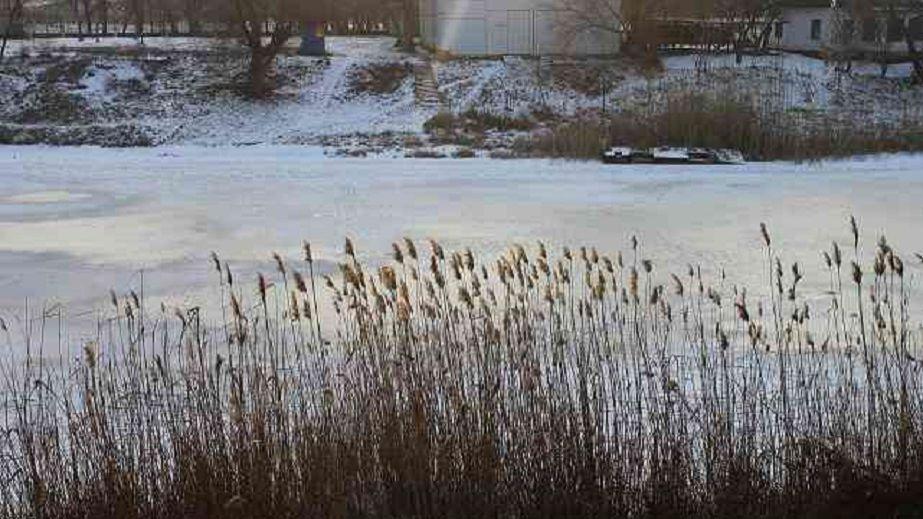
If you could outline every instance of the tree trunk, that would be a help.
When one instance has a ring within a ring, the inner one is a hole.
[[[102,31],[104,35],[108,35],[109,25],[109,7],[108,0],[104,0],[101,4],[100,12],[102,21]]]
[[[142,0],[132,0],[132,4],[136,35],[142,45],[144,42],[144,24],[145,24]]]
[[[923,83],[923,56],[921,56],[916,47],[916,43],[913,38],[913,36],[908,29],[905,33],[905,40],[909,58],[910,58],[913,68],[913,75],[912,82],[915,84],[919,84]]]
[[[198,0],[185,0],[185,16],[189,34],[195,36],[199,36],[201,32],[201,25],[200,21],[201,9]]]
[[[8,25],[5,30],[2,38],[2,42],[0,42],[0,61],[2,61],[4,57],[10,35],[10,28]]]
[[[251,50],[250,73],[250,85],[251,95],[255,98],[261,99],[267,97],[272,88],[269,82],[269,74],[271,70],[271,65],[274,58],[266,55],[266,49],[262,47],[253,47]]]
[[[13,0],[13,3],[10,9],[6,27],[0,43],[0,62],[4,58],[9,39],[12,35],[13,27],[17,26],[22,16],[23,4],[23,0]]]
[[[404,51],[414,51],[414,39],[416,35],[417,19],[415,4],[417,0],[403,0],[403,23],[400,46]]]
[[[92,13],[91,6],[89,1],[86,1],[84,7],[84,12],[88,36],[92,36],[94,32],[92,21]]]

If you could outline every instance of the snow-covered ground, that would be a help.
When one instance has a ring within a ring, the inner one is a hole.
[[[637,234],[659,273],[684,272],[688,263],[699,264],[712,279],[725,267],[731,282],[742,282],[757,291],[764,286],[765,271],[758,224],[766,221],[786,262],[799,261],[807,274],[804,289],[819,294],[826,280],[820,254],[834,240],[850,242],[847,219],[853,213],[860,219],[866,253],[871,253],[880,233],[885,233],[915,278],[921,273],[912,253],[923,252],[919,223],[923,221],[923,156],[888,156],[862,161],[839,161],[808,165],[772,163],[737,166],[604,166],[600,164],[547,161],[360,159],[326,158],[320,149],[300,146],[255,146],[251,147],[173,147],[134,149],[47,147],[0,147],[0,314],[17,315],[28,298],[32,307],[61,300],[73,315],[105,305],[110,287],[121,293],[139,286],[143,268],[146,297],[169,304],[202,304],[216,284],[208,256],[214,250],[229,262],[241,283],[251,283],[257,271],[273,272],[270,254],[275,250],[297,263],[301,241],[310,239],[326,273],[335,269],[345,235],[355,238],[360,256],[374,262],[387,258],[391,242],[406,235],[417,240],[437,238],[449,249],[473,248],[491,256],[515,242],[531,245],[540,238],[553,246],[595,245],[603,252],[627,251],[630,235]]]
[[[81,40],[76,38],[42,38],[10,41],[8,45],[8,55],[16,55],[24,52],[33,53],[85,50],[100,51],[127,51],[139,49],[144,49],[166,51],[181,51],[185,52],[214,50],[215,46],[233,46],[237,43],[230,39],[218,40],[211,38],[179,37],[145,37],[143,44],[137,39],[130,37],[107,37],[103,38],[85,38]],[[292,40],[288,46],[297,46],[296,40]]]
[[[38,40],[14,43],[9,53],[15,58],[0,68],[0,142],[94,143],[109,145],[191,144],[214,145],[266,143],[273,144],[328,144],[361,148],[369,136],[378,136],[376,147],[390,147],[401,154],[405,138],[423,135],[423,124],[441,108],[416,103],[412,73],[394,91],[385,93],[355,92],[349,86],[359,70],[378,64],[399,63],[411,66],[427,62],[427,56],[396,53],[393,38],[328,38],[330,59],[298,57],[289,49],[278,61],[281,86],[275,99],[257,103],[234,91],[245,79],[246,57],[234,41],[187,38],[148,38],[143,46],[131,38]],[[855,63],[850,72],[842,72],[824,61],[795,54],[745,56],[739,64],[733,55],[676,55],[663,58],[663,71],[645,74],[630,60],[539,60],[511,57],[500,60],[463,59],[432,63],[444,108],[457,113],[475,110],[504,115],[554,114],[562,117],[662,107],[671,95],[687,92],[743,97],[773,104],[780,109],[828,114],[846,121],[895,124],[923,120],[923,89],[908,86],[909,65],[892,65],[883,79],[877,64]]]
[[[410,67],[420,58],[395,52],[391,38],[329,38],[329,59],[296,56],[290,53],[279,57],[278,69],[282,80],[275,99],[260,102],[247,99],[234,89],[243,82],[247,58],[232,42],[195,39],[150,39],[142,46],[130,39],[113,38],[96,41],[55,40],[20,43],[13,53],[26,56],[20,65],[0,69],[0,122],[51,131],[64,127],[132,125],[149,138],[151,144],[178,143],[210,145],[262,143],[315,143],[327,136],[417,132],[434,112],[415,108],[412,73],[393,93],[377,94],[350,91],[350,82],[358,69],[379,63],[407,63]],[[86,141],[105,144],[108,136],[104,134]]]
[[[379,134],[387,132],[417,132],[433,113],[417,110],[414,103],[412,78],[405,81],[395,93],[388,95],[349,95],[350,72],[355,68],[375,63],[396,61],[414,62],[418,58],[399,54],[393,50],[394,42],[388,38],[331,38],[329,50],[332,54],[329,65],[305,82],[297,81],[282,93],[290,95],[283,101],[272,103],[247,103],[235,98],[200,117],[177,133],[173,140],[178,142],[202,144],[224,144],[230,142],[266,142],[285,143],[316,142],[321,137],[357,134]],[[315,58],[286,57],[285,60],[317,61]]]
[[[908,88],[906,80],[912,72],[909,64],[890,65],[884,79],[877,63],[855,63],[850,71],[838,71],[835,66],[822,60],[797,54],[781,53],[776,55],[744,56],[739,64],[735,55],[676,55],[663,57],[663,71],[645,75],[629,61],[584,60],[580,61],[557,60],[544,62],[516,57],[508,57],[501,61],[467,60],[451,61],[435,65],[440,81],[453,110],[460,112],[471,109],[486,110],[496,113],[529,114],[540,108],[566,114],[605,109],[611,111],[661,104],[668,95],[685,91],[726,94],[772,100],[782,109],[820,110],[853,115],[856,119],[892,121],[911,115],[918,118],[923,115],[923,88]],[[575,74],[582,77],[576,85],[573,80]]]

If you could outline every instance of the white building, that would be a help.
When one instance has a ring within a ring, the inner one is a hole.
[[[906,52],[905,34],[909,32],[915,41],[923,41],[923,16],[906,9],[897,8],[896,15],[888,15],[882,10],[870,10],[863,16],[844,6],[842,1],[838,3],[830,0],[788,0],[783,3],[781,17],[775,28],[775,36],[778,47],[785,50],[803,52],[849,51],[864,54],[887,52],[897,54]]]
[[[833,16],[833,11],[830,0],[791,0],[783,4],[780,18],[775,27],[775,35],[779,47],[785,50],[807,52],[821,52],[832,38]]]
[[[618,19],[611,22],[612,30],[582,28],[557,2],[564,0],[420,0],[420,28],[423,45],[433,49],[455,55],[475,56],[522,55],[609,55],[617,53],[620,47],[620,36]],[[621,0],[611,0],[613,7],[611,11],[617,13]]]

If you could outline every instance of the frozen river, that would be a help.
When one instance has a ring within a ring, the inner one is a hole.
[[[449,249],[467,247],[492,253],[514,242],[529,244],[540,238],[553,245],[594,245],[605,252],[628,249],[628,238],[635,233],[659,270],[684,270],[687,263],[697,263],[712,274],[725,266],[732,281],[762,285],[765,273],[758,225],[765,220],[786,260],[801,262],[815,288],[824,282],[820,253],[835,239],[848,242],[847,218],[852,212],[859,218],[868,250],[882,231],[909,261],[913,252],[923,252],[923,157],[897,156],[809,165],[782,163],[711,167],[653,166],[613,166],[555,161],[326,159],[318,149],[295,147],[110,149],[25,147],[0,147],[0,315],[17,313],[28,299],[32,306],[62,302],[73,312],[92,309],[108,299],[109,288],[122,292],[138,287],[143,269],[146,296],[193,304],[208,294],[215,281],[207,256],[214,249],[247,281],[256,270],[271,271],[270,253],[276,251],[298,260],[301,240],[310,240],[328,269],[339,256],[344,236],[354,237],[361,255],[375,262],[390,253],[390,243],[406,235],[415,239],[436,238]]]

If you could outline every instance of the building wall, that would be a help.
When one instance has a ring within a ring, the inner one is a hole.
[[[832,8],[790,8],[783,11],[781,19],[783,26],[783,34],[777,45],[784,50],[804,52],[817,52],[835,50],[870,54],[884,51],[899,54],[907,51],[903,36],[895,41],[887,41],[887,19],[882,16],[876,17],[877,31],[875,39],[869,40],[863,36],[864,20],[852,20],[853,31],[849,36],[842,34],[842,22]],[[821,38],[817,41],[811,38],[811,20],[821,20],[822,30]],[[902,16],[905,27],[914,15],[908,13]],[[923,41],[923,37],[916,37],[916,41]]]
[[[585,55],[613,54],[618,52],[620,42],[617,34],[605,30],[570,37],[563,34],[561,19],[564,13],[554,8],[554,0],[420,0],[421,32],[424,44],[454,54],[471,56],[572,54]]]
[[[780,48],[793,51],[817,52],[824,50],[826,43],[831,39],[833,32],[833,21],[832,10],[828,8],[794,8],[783,11],[781,18],[783,35],[779,42]],[[820,20],[821,26],[820,39],[812,39],[812,24],[813,20]]]

